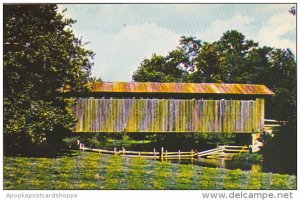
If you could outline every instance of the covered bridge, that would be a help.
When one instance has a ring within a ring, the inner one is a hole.
[[[101,82],[87,84],[91,88],[91,92],[77,94],[75,110],[78,119],[73,132],[133,132],[178,133],[182,132],[186,133],[190,132],[209,133],[262,133],[264,125],[264,100],[266,96],[275,94],[264,85],[240,84],[191,83],[164,83],[142,82]]]

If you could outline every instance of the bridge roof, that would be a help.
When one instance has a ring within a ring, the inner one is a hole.
[[[99,82],[95,83],[88,83],[88,87],[90,87],[92,92],[97,93],[163,93],[200,94],[215,94],[238,95],[275,95],[272,91],[264,85],[246,84],[235,84],[213,83],[168,83],[146,82]]]

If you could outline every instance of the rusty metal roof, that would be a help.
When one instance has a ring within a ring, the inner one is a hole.
[[[116,93],[183,93],[206,94],[221,94],[244,95],[274,95],[274,93],[264,85],[244,84],[234,84],[212,83],[168,83],[146,82],[99,82],[95,83],[88,83],[88,87],[90,87],[92,92],[99,93],[103,92]]]

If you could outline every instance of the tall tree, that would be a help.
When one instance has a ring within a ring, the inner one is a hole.
[[[222,66],[223,60],[220,58],[218,48],[218,44],[216,42],[209,44],[210,43],[205,43],[198,54],[194,60],[195,60],[194,72],[190,73],[190,74],[188,78],[190,82],[195,82],[202,83],[200,82],[208,83],[215,82],[220,83],[218,82],[223,82],[221,75],[227,73],[224,73],[225,68],[222,68]]]
[[[269,108],[267,113],[268,117],[274,118],[278,120],[285,121],[289,121],[290,117],[296,115],[292,112],[296,112],[296,65],[295,58],[292,52],[288,49],[276,49],[268,47],[265,47],[254,50],[248,58],[248,62],[252,67],[251,76],[249,79],[250,82],[256,84],[263,84],[265,85],[275,92],[276,95],[269,100],[270,104],[266,107]]]
[[[248,81],[250,75],[249,71],[251,66],[246,62],[250,52],[259,45],[252,40],[246,40],[244,35],[235,30],[225,32],[219,40],[212,43],[207,43],[203,46],[195,59],[196,64],[196,68],[195,73],[191,75],[190,80],[192,82],[216,82],[233,83],[231,82],[240,83],[244,83]]]
[[[143,82],[177,82],[182,74],[181,70],[175,67],[175,68],[169,67],[171,66],[167,64],[164,57],[159,55],[153,54],[151,58],[149,59],[145,59],[142,63],[140,67],[134,72],[133,77],[132,75],[133,80]]]
[[[76,21],[69,19],[65,19],[62,15],[57,13],[57,6],[54,4],[24,4],[20,5],[14,4],[10,5],[4,5],[3,13],[4,19],[3,25],[4,29],[4,34],[3,38],[4,46],[4,61],[3,66],[4,90],[4,138],[5,152],[12,150],[24,150],[49,147],[49,149],[57,147],[63,137],[72,127],[75,120],[71,110],[72,103],[70,101],[58,96],[57,92],[68,85],[71,90],[84,90],[84,85],[89,78],[92,62],[93,52],[85,49],[82,40],[75,37],[71,29],[72,24]]]
[[[279,129],[274,131],[274,138],[264,141],[265,145],[262,151],[264,154],[264,159],[269,166],[281,166],[284,162],[287,169],[288,167],[290,173],[295,173],[297,168],[297,160],[296,158],[297,152],[297,87],[296,66],[295,57],[289,49],[273,49],[265,56],[268,61],[266,65],[261,65],[259,73],[254,74],[253,79],[259,83],[265,84],[275,92],[275,96],[267,101],[266,109],[266,116],[285,122]]]
[[[139,81],[144,82],[148,81],[153,82],[182,82],[187,81],[188,74],[193,72],[195,68],[195,58],[201,48],[202,44],[200,40],[197,40],[193,37],[188,37],[182,36],[179,42],[179,46],[174,50],[168,53],[169,54],[165,57],[154,54],[152,56],[150,59],[145,59],[134,73],[132,77],[133,81]]]

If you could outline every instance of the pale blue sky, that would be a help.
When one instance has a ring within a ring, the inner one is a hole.
[[[280,48],[289,48],[296,54],[296,17],[291,15],[288,11],[294,4],[59,4],[59,10],[67,9],[65,16],[78,20],[72,27],[77,37],[82,37],[83,41],[87,41],[92,42],[86,46],[96,54],[92,71],[93,76],[100,77],[105,81],[131,81],[131,77],[133,73],[138,67],[143,59],[150,58],[153,53],[165,55],[177,46],[180,36],[194,36],[202,41],[211,42],[219,39],[224,32],[234,29],[243,33],[247,39],[252,39],[258,42],[260,46],[268,46]]]

